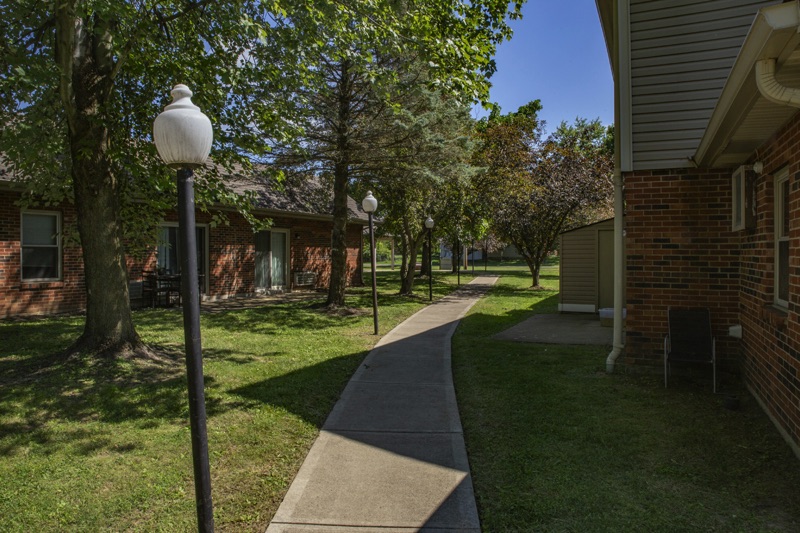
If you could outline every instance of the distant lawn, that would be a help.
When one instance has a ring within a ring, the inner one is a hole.
[[[741,411],[728,411],[706,385],[678,380],[665,391],[661,376],[606,375],[605,370],[606,348],[525,344],[492,340],[491,336],[535,313],[556,312],[557,269],[551,269],[543,278],[552,291],[531,291],[528,271],[506,272],[487,298],[476,304],[457,330],[453,347],[455,382],[483,530],[487,532],[675,532],[679,531],[762,532],[800,532],[800,463],[753,400],[741,389],[734,390],[742,399]]]
[[[68,346],[82,331],[81,316],[21,322],[0,322],[0,532],[60,531],[196,531],[181,314],[177,308],[136,311],[136,326],[144,341],[161,347],[168,356],[162,363],[101,362],[82,360],[61,361],[50,356]],[[360,313],[331,315],[318,308],[325,295],[311,302],[277,303],[258,308],[201,315],[207,397],[209,444],[216,527],[221,531],[264,531],[320,428],[353,372],[378,338],[372,334],[370,279],[367,286],[348,291],[348,303]],[[379,272],[380,328],[383,334],[427,303],[427,280],[421,280],[417,298],[399,298],[397,272]],[[453,290],[456,276],[436,272],[434,290],[438,298]]]

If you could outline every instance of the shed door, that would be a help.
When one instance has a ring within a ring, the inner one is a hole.
[[[598,235],[598,302],[599,308],[609,308],[613,307],[614,301],[614,234],[613,230],[599,230]]]

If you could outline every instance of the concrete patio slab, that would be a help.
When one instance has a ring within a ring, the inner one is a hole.
[[[597,314],[563,313],[561,314],[543,314],[535,315],[494,336],[495,339],[511,341],[552,344],[605,345],[611,345],[613,341],[613,328],[601,326]]]

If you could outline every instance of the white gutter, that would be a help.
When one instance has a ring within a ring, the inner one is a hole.
[[[790,88],[782,85],[775,79],[776,62],[775,58],[758,60],[755,67],[756,81],[760,93],[768,100],[776,104],[800,107],[800,89],[796,88]]]
[[[614,209],[615,213],[614,220],[614,303],[613,326],[613,348],[606,359],[606,371],[612,374],[617,359],[624,349],[623,334],[624,279],[624,237],[623,232],[624,208],[623,183],[621,171],[617,168],[614,173]]]
[[[711,166],[730,139],[730,131],[744,118],[746,109],[753,105],[755,94],[751,94],[750,90],[754,68],[761,59],[778,58],[778,64],[786,60],[786,46],[792,41],[797,40],[800,29],[800,2],[795,0],[762,8],[758,11],[731,70],[693,159],[700,166]]]

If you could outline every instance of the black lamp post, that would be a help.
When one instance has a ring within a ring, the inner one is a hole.
[[[429,301],[432,301],[432,230],[434,226],[434,222],[432,218],[428,216],[424,224],[427,229],[428,237],[428,243],[429,265]]]
[[[378,309],[377,298],[376,267],[375,244],[373,222],[373,212],[375,212],[378,206],[378,202],[373,196],[371,191],[368,191],[367,195],[362,202],[362,208],[368,215],[369,225],[370,245],[372,276],[372,289],[373,307],[374,329],[374,334],[378,335]]]
[[[199,315],[200,311],[195,224],[195,211],[193,169],[203,165],[209,154],[213,138],[211,122],[191,101],[192,92],[184,85],[176,85],[171,92],[174,101],[156,118],[153,127],[154,141],[160,157],[169,166],[177,169],[179,229],[181,262],[181,293],[183,310],[189,405],[198,531],[203,532],[213,532],[214,528],[207,433]]]
[[[460,262],[461,256],[460,229],[459,234],[456,238],[456,250],[454,254],[454,259],[457,263],[457,288],[460,288],[460,272],[461,266]]]

